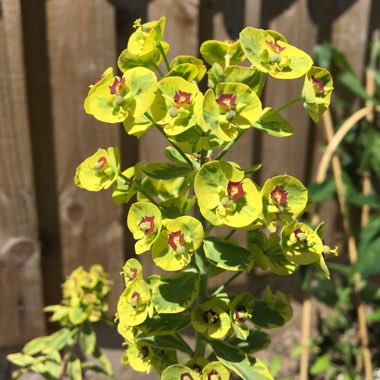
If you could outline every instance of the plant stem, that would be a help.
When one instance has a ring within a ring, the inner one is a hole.
[[[169,63],[167,59],[167,57],[161,43],[160,43],[158,47],[162,56],[164,60],[165,65],[168,71],[170,71],[170,67]]]
[[[163,77],[164,75],[164,74],[160,68],[158,67],[160,66],[155,66],[155,69],[160,76]]]
[[[302,99],[302,96],[299,96],[293,99],[281,106],[277,108],[273,109],[273,111],[278,113],[279,112],[283,110],[296,103]]]
[[[236,229],[232,229],[227,235],[224,239],[224,240],[228,240],[236,231]]]
[[[240,271],[233,275],[223,284],[218,288],[216,289],[212,295],[214,297],[221,293],[224,289],[238,277],[244,272]]]
[[[229,152],[229,151],[242,136],[246,130],[242,130],[235,139],[229,142],[222,150],[215,159],[216,160],[220,160],[223,156]]]
[[[168,139],[161,126],[155,124],[156,127],[159,131],[167,140],[177,151],[185,160],[192,169],[194,169],[193,163],[191,161],[187,155],[183,152],[181,148],[180,148],[174,143]],[[146,115],[150,120],[154,122],[152,118],[150,116]]]

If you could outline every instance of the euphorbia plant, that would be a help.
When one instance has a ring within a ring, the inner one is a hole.
[[[268,285],[262,300],[249,292],[234,294],[228,293],[228,286],[240,273],[249,272],[254,268],[269,269],[280,275],[291,275],[299,265],[313,264],[330,276],[323,255],[330,250],[323,243],[320,226],[315,230],[297,220],[310,204],[307,189],[300,181],[290,175],[279,175],[268,179],[261,187],[249,177],[260,165],[243,168],[237,163],[221,160],[248,129],[255,128],[276,137],[285,137],[293,134],[293,128],[278,112],[298,101],[302,101],[313,120],[317,121],[329,104],[332,88],[331,76],[325,69],[314,67],[309,55],[293,46],[278,32],[245,27],[237,41],[205,41],[199,51],[210,68],[200,59],[185,55],[177,56],[169,63],[166,55],[170,45],[163,40],[165,19],[142,24],[140,19],[135,24],[136,29],[118,60],[121,75],[115,76],[109,67],[90,90],[85,102],[85,111],[100,120],[112,123],[122,122],[127,133],[139,137],[153,128],[158,129],[171,144],[164,151],[170,163],[140,164],[121,170],[117,148],[100,149],[77,168],[75,184],[93,192],[113,185],[112,198],[118,203],[128,202],[137,194],[137,201],[130,206],[127,225],[136,240],[135,251],[137,255],[151,253],[156,266],[170,273],[146,277],[137,258],[128,259],[123,269],[126,289],[120,297],[116,319],[119,331],[128,346],[122,360],[135,370],[149,373],[153,367],[164,380],[229,379],[231,370],[243,379],[272,379],[265,365],[252,354],[269,346],[269,337],[265,330],[281,326],[292,317],[289,297],[278,291],[273,293]],[[277,109],[262,106],[260,97],[267,74],[280,79],[292,79],[305,76],[305,82],[300,96]],[[213,292],[208,289],[208,278],[231,271],[232,277]],[[189,345],[179,333],[189,325],[195,330],[196,345]],[[239,229],[248,231],[247,247],[240,246],[231,236]],[[207,72],[209,89],[203,93],[203,80]],[[221,236],[220,225],[230,228],[226,236]],[[178,361],[177,351],[184,353]]]

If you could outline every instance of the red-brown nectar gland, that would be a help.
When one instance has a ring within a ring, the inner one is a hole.
[[[130,268],[127,274],[128,275],[126,275],[129,280],[129,281],[133,281],[137,276],[138,271],[137,268]]]
[[[274,189],[271,191],[270,196],[273,202],[279,207],[280,211],[283,211],[283,209],[287,202],[287,197],[288,193],[282,188],[280,186],[276,185]]]
[[[221,378],[217,370],[214,369],[212,370],[208,373],[207,378],[209,380],[220,380]]]
[[[140,303],[141,299],[140,293],[136,291],[134,291],[130,300],[130,304],[134,307],[135,307]]]
[[[147,235],[153,232],[154,230],[154,218],[153,216],[149,217],[145,216],[147,217],[143,217],[140,222],[139,225],[140,230],[146,235]]]
[[[95,81],[95,82],[92,83],[92,85],[94,85],[101,81],[104,77],[104,75],[102,75],[98,77]]]
[[[97,161],[97,162],[93,164],[93,169],[96,171],[104,171],[110,166],[106,157],[105,156],[101,156]]]
[[[300,227],[299,227],[294,230],[294,234],[298,242],[305,242],[306,240],[306,233],[303,232]]]
[[[110,86],[109,85],[110,93],[110,94],[115,95],[121,95],[121,91],[124,89],[125,85],[125,78],[123,78],[115,77],[114,80],[113,84]]]
[[[177,91],[174,97],[174,100],[176,108],[180,108],[182,106],[186,106],[190,104],[192,94],[180,90],[178,91]]]
[[[234,108],[236,104],[236,95],[232,94],[221,94],[216,100],[217,104],[222,107],[230,110]]]
[[[142,346],[141,345],[138,356],[144,359],[147,359],[145,358],[149,357],[149,350],[148,346],[144,346],[146,345]]]
[[[229,199],[235,201],[241,198],[245,195],[243,188],[243,183],[241,182],[237,182],[229,181],[227,187],[227,192]]]
[[[266,41],[267,45],[271,48],[273,52],[278,53],[282,52],[285,48],[286,47],[281,47],[276,41],[272,42],[273,41]]]
[[[180,375],[180,380],[193,380],[193,377],[189,374],[191,373],[184,373]]]
[[[236,321],[240,323],[245,323],[246,320],[249,315],[246,308],[242,305],[238,307],[234,310],[234,316]]]
[[[211,309],[202,314],[203,319],[205,323],[209,324],[210,323],[214,325],[219,322],[220,319],[219,314]]]
[[[312,75],[311,80],[312,84],[314,89],[316,93],[320,94],[324,93],[324,83],[322,79],[318,79],[313,76]]]
[[[185,249],[185,248],[184,244],[185,240],[183,233],[179,230],[169,234],[169,236],[168,243],[173,250],[177,252],[176,253],[180,254],[184,253]]]

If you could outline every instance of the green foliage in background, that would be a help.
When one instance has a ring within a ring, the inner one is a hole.
[[[102,321],[109,321],[107,316],[108,306],[106,299],[110,289],[111,284],[106,273],[100,265],[93,265],[88,272],[81,267],[77,268],[66,280],[63,285],[63,299],[59,305],[47,306],[44,310],[52,314],[49,321],[59,323],[60,329],[50,335],[38,337],[32,340],[25,345],[20,353],[11,354],[6,357],[20,368],[12,373],[12,379],[17,379],[23,374],[32,372],[37,373],[47,380],[61,379],[81,380],[87,371],[92,371],[102,373],[109,379],[113,378],[111,365],[98,346],[93,324]]]

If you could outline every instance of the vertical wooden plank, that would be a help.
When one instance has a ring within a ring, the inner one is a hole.
[[[53,124],[56,155],[57,184],[59,200],[59,216],[63,271],[66,275],[80,264],[87,268],[96,262],[102,264],[115,283],[110,298],[111,310],[114,310],[121,291],[121,279],[119,273],[123,263],[123,228],[120,223],[121,208],[113,204],[109,192],[90,193],[75,187],[73,181],[76,166],[100,147],[119,146],[119,126],[99,123],[91,116],[84,113],[83,104],[89,85],[109,66],[114,66],[116,61],[115,49],[116,45],[113,7],[105,0],[78,0],[74,2],[67,0],[52,0],[47,3],[48,50],[50,61]]]
[[[299,103],[289,109],[284,110],[282,114],[294,127],[295,131],[293,136],[281,139],[262,134],[261,161],[265,164],[260,174],[266,178],[286,172],[304,181],[304,174],[307,169],[305,166],[308,147],[308,130],[310,123],[309,116]],[[292,2],[286,2],[287,7],[281,7],[286,3],[268,2],[263,3],[262,16],[263,28],[268,29],[273,29],[278,31],[286,37],[289,43],[311,54],[316,37],[316,30],[311,21],[308,13],[306,0],[299,0]],[[268,77],[265,93],[264,104],[274,107],[278,107],[301,94],[304,77],[298,80],[286,81],[274,80]]]
[[[0,347],[23,343],[27,340],[43,333],[45,329],[42,309],[43,303],[42,299],[40,261],[40,251],[37,236],[37,224],[34,189],[32,174],[32,165],[30,141],[29,137],[25,81],[22,48],[23,48],[20,4],[18,0],[2,0],[0,4],[1,8],[0,19],[0,91],[0,160],[3,164],[0,179],[0,322],[1,329],[0,338]]]
[[[193,0],[189,1],[183,0],[153,0],[148,5],[148,20],[158,20],[162,15],[166,17],[164,40],[170,44],[170,50],[168,54],[169,61],[177,55],[193,55],[197,56],[198,46],[198,14],[199,0]],[[158,131],[152,130],[140,139],[140,159],[144,162],[150,162],[166,161],[163,151],[164,147],[168,145]]]

